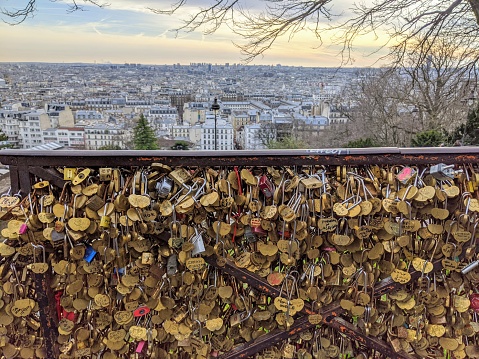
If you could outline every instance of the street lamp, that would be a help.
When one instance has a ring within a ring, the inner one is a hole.
[[[217,99],[215,96],[214,101],[210,109],[214,111],[214,138],[215,150],[217,150],[217,112],[220,108],[220,106],[217,101]]]

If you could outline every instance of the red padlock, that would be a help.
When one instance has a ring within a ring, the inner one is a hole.
[[[469,296],[470,304],[470,308],[474,310],[475,311],[479,311],[479,293],[474,293]]]
[[[258,184],[259,187],[262,192],[266,198],[270,198],[273,196],[274,192],[273,186],[271,182],[268,177],[264,174],[260,177]]]
[[[137,308],[133,313],[135,317],[140,317],[145,315],[149,313],[150,312],[150,308],[146,306],[141,306]]]

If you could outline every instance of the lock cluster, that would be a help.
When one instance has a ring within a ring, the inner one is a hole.
[[[56,331],[53,351],[57,358],[172,358],[234,358],[247,355],[261,359],[286,358],[423,358],[430,357],[479,358],[477,311],[479,307],[479,259],[477,253],[479,198],[479,176],[472,165],[390,166],[338,166],[172,167],[157,162],[145,167],[93,168],[55,168],[66,183],[61,189],[40,178],[34,179],[29,195],[6,193],[0,197],[1,240],[0,245],[0,355],[4,358],[46,358],[45,339],[47,329]],[[55,328],[43,327],[52,311]],[[46,293],[52,310],[47,313],[45,306]],[[47,282],[49,294],[42,291],[41,282]]]

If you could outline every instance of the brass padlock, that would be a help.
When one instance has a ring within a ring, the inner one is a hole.
[[[72,184],[75,185],[77,185],[83,182],[90,174],[91,170],[88,168],[86,168],[75,176],[72,180]]]
[[[64,168],[63,172],[63,176],[65,181],[70,181],[74,179],[76,177],[77,173],[77,169],[75,168]]]
[[[104,207],[104,212],[100,220],[100,227],[105,228],[109,228],[110,226],[111,221],[111,217],[105,213],[107,213],[108,206],[108,202],[107,202]]]
[[[100,168],[99,171],[99,180],[102,181],[110,181],[112,178],[112,168]]]

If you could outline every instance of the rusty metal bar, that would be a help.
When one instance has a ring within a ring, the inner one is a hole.
[[[411,356],[401,353],[395,353],[389,345],[383,341],[376,338],[372,338],[366,335],[349,323],[337,317],[345,311],[336,303],[320,310],[320,314],[323,316],[322,322],[327,325],[346,334],[355,340],[392,358],[399,358],[410,359]],[[309,304],[305,302],[305,306],[302,311],[306,316],[296,320],[294,325],[288,331],[274,331],[266,335],[267,339],[265,343],[262,341],[251,343],[247,346],[242,345],[225,354],[220,357],[222,359],[250,356],[266,348],[264,345],[270,346],[289,337],[293,332],[297,333],[314,327],[307,319],[307,315],[314,314]],[[226,265],[219,267],[216,261],[215,256],[205,257],[206,262],[211,265],[234,277],[265,294],[275,297],[280,296],[280,290],[266,282],[263,278],[245,269],[238,268],[233,261],[226,259]],[[394,283],[384,279],[378,286],[378,293],[374,296],[378,297],[385,291],[389,291],[394,285]]]
[[[29,193],[31,189],[31,180],[30,169],[28,166],[20,165],[19,164],[18,168],[19,188],[21,191],[23,195],[25,195]]]
[[[60,188],[62,188],[66,182],[63,178],[63,176],[60,176],[58,171],[52,168],[46,168],[35,166],[36,167],[32,166],[33,167],[29,167],[29,169],[30,173],[50,182],[52,184]]]
[[[398,164],[409,165],[432,164],[441,162],[454,164],[471,163],[479,163],[479,147],[430,148],[400,148],[328,149],[292,150],[242,151],[41,151],[19,150],[4,150],[0,156],[0,162],[7,165],[39,166],[38,158],[42,159],[41,165],[46,167],[59,166],[83,167],[90,166],[145,166],[155,162],[159,162],[170,165],[199,166],[216,166],[239,165],[249,166],[306,165],[341,165]]]
[[[59,352],[56,351],[57,333],[56,311],[54,303],[53,291],[50,287],[51,279],[51,274],[48,270],[45,274],[34,274],[34,282],[37,299],[38,304],[40,308],[39,313],[41,327],[43,331],[43,339],[44,337],[43,345],[45,348],[45,358],[58,358]]]
[[[244,343],[234,348],[218,358],[222,359],[247,358],[282,341],[303,331],[314,327],[315,325],[309,323],[307,315],[296,320],[288,330],[275,330],[258,338],[253,342]],[[338,315],[335,311],[338,306],[334,303],[322,309],[321,313],[323,317],[323,321],[327,318],[333,317],[334,319]]]
[[[352,338],[365,346],[370,349],[374,349],[387,357],[393,359],[397,358],[406,359],[410,359],[414,357],[406,353],[400,352],[396,353],[392,348],[383,341],[378,339],[374,336],[370,336],[362,335],[358,337],[358,331],[353,325],[342,318],[338,317],[334,317],[329,324],[333,328],[338,331],[350,338]]]
[[[411,356],[401,353],[395,353],[389,345],[378,339],[367,336],[350,324],[347,326],[343,325],[345,320],[337,321],[339,315],[344,312],[337,302],[328,306],[320,311],[323,323],[336,329],[347,333],[351,338],[372,348],[391,358],[411,358]],[[221,356],[220,359],[241,358],[245,358],[252,355],[289,337],[294,329],[294,335],[314,327],[308,320],[307,316],[296,320],[293,326],[287,331],[273,331],[259,338],[262,341],[256,341],[247,345],[240,345],[229,352]],[[268,283],[262,278],[247,270],[236,267],[232,261],[227,259],[224,267],[218,266],[214,256],[204,258],[206,262],[250,285],[263,293],[273,296],[279,296],[279,290]],[[377,284],[374,291],[374,297],[377,298],[388,292],[392,291],[402,286],[401,284],[393,281],[390,276]],[[433,263],[433,273],[443,268],[441,260],[438,260]],[[411,281],[416,280],[423,275],[421,271],[413,271],[411,274]],[[310,306],[305,306],[302,312],[308,315],[312,313]],[[464,251],[461,256],[465,255]]]
[[[20,190],[20,183],[19,176],[18,167],[14,165],[10,165],[9,167],[10,177],[10,184],[12,192],[13,193],[18,193]]]

